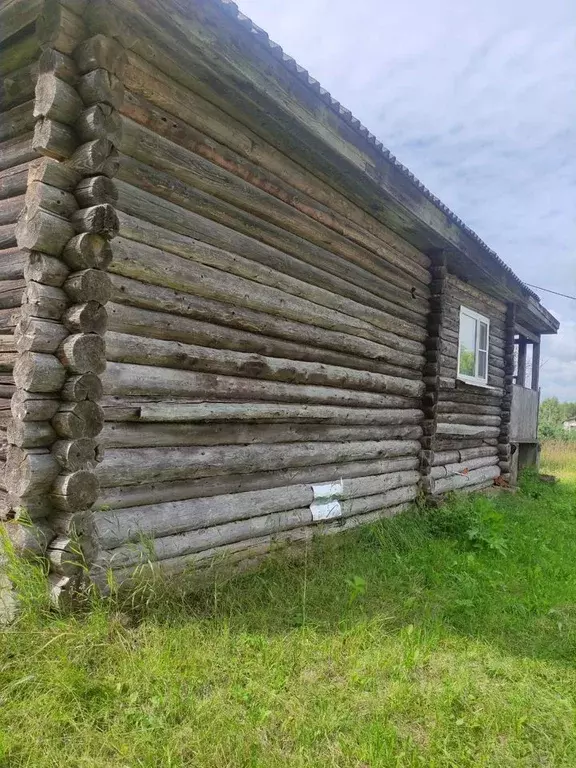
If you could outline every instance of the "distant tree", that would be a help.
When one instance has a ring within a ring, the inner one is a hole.
[[[540,407],[539,436],[544,439],[548,438],[565,439],[576,439],[576,435],[563,429],[563,423],[566,421],[576,417],[576,402],[560,402],[557,397],[553,397],[542,400]]]

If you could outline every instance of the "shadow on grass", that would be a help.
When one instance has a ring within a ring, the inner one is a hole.
[[[397,632],[409,626],[441,634],[455,633],[500,647],[508,654],[572,663],[576,653],[576,489],[572,484],[544,485],[533,476],[526,476],[517,495],[505,495],[493,500],[469,496],[454,500],[439,524],[415,512],[348,534],[314,542],[298,560],[288,560],[278,553],[259,572],[227,581],[216,577],[202,593],[188,591],[185,579],[157,582],[117,608],[138,624],[141,620],[176,625],[193,620],[224,626],[229,633],[286,634],[304,626],[321,633],[348,632],[360,623],[376,622],[385,634]],[[442,521],[458,515],[470,516],[469,527],[442,530]],[[487,536],[477,538],[478,508],[497,522],[488,526]]]

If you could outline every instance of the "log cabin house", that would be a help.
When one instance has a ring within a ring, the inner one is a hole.
[[[91,577],[100,584],[109,568],[122,581],[145,559],[169,575],[191,566],[202,570],[221,557],[228,563],[255,563],[274,547],[357,526],[402,511],[422,493],[430,497],[514,481],[515,465],[535,459],[540,336],[557,332],[558,323],[513,271],[379,143],[359,121],[227,0],[4,0],[0,5],[2,91],[0,151],[0,281],[3,527],[18,552],[47,556],[54,595],[76,578],[80,555]],[[527,346],[532,346],[532,372],[526,372]]]

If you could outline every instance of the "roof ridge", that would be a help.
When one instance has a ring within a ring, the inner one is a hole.
[[[306,69],[298,64],[294,58],[285,53],[281,46],[270,38],[267,32],[257,25],[241,11],[234,0],[214,0],[222,7],[224,11],[244,27],[280,61],[301,80],[319,95],[322,100],[342,119],[358,132],[371,144],[407,178],[452,221],[474,240],[501,266],[517,281],[520,286],[540,303],[540,297],[524,283],[497,253],[491,248],[447,206],[426,187],[419,179],[390,152],[377,137],[373,134],[345,107],[320,85],[319,81],[312,77]]]

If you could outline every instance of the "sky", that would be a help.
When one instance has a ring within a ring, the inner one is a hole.
[[[573,0],[386,0],[239,0],[240,9],[261,27],[379,138],[389,150],[509,264],[522,281],[576,297],[576,5]],[[559,334],[543,340],[541,375],[542,396],[576,401],[576,302],[536,290],[545,306],[562,322]]]

